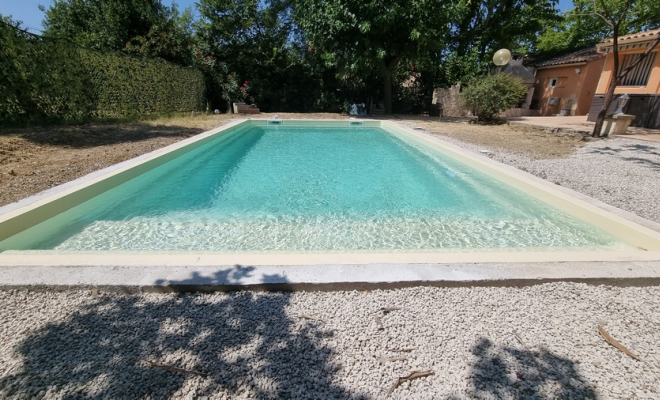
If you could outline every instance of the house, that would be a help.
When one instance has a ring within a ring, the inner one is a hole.
[[[596,91],[603,66],[605,62],[604,54],[599,54],[596,47],[592,47],[574,52],[536,64],[536,78],[534,86],[534,95],[535,105],[543,116],[558,115],[588,115],[593,97]]]
[[[623,111],[636,117],[630,126],[638,126],[648,128],[660,128],[660,58],[659,54],[660,46],[656,47],[641,63],[637,65],[615,89],[615,97],[608,111],[613,113],[618,104],[616,100],[619,95],[627,94],[630,98]],[[625,68],[629,65],[655,41],[660,33],[660,29],[656,29],[618,37],[620,68]],[[588,120],[594,122],[603,105],[604,97],[613,76],[614,65],[613,50],[613,38],[606,38],[597,45],[598,52],[607,55],[595,96],[591,105]]]

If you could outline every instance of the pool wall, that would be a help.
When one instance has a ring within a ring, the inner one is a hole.
[[[518,262],[611,261],[660,260],[660,226],[592,199],[479,155],[468,153],[429,134],[419,132],[392,122],[371,120],[364,121],[260,120],[234,122],[167,147],[100,171],[14,204],[0,208],[0,241],[13,235],[128,180],[198,147],[226,133],[255,126],[273,125],[302,126],[310,125],[339,127],[350,126],[381,127],[395,134],[403,135],[443,153],[447,156],[489,175],[615,235],[638,247],[638,251],[513,251],[508,249],[486,250],[478,252],[335,252],[284,253],[280,252],[223,254],[210,252],[78,252],[71,254],[49,251],[37,253],[9,252],[0,254],[0,266],[55,265],[111,265],[115,266],[182,265],[315,265],[331,263],[344,264],[401,263]]]

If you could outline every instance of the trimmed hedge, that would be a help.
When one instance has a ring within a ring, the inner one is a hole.
[[[80,48],[61,42],[29,34],[0,23],[0,123],[11,124],[58,122],[78,122],[91,119],[128,118],[177,112],[202,111],[205,105],[205,81],[202,72],[193,68],[182,67],[159,59],[138,58],[120,53],[102,53]]]

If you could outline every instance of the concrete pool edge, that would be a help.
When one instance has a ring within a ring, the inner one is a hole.
[[[487,286],[523,286],[554,282],[580,282],[590,284],[604,284],[618,286],[648,286],[660,284],[660,262],[637,262],[623,264],[614,262],[544,263],[532,263],[522,268],[514,263],[435,264],[380,264],[348,265],[326,264],[301,266],[279,265],[245,266],[241,265],[200,267],[196,266],[90,266],[68,267],[59,266],[5,267],[0,278],[0,290],[71,290],[93,288],[122,293],[208,291],[261,290],[295,291],[308,290],[320,291],[392,289],[417,286],[456,287]]]

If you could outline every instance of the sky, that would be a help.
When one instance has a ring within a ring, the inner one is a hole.
[[[40,33],[42,26],[41,22],[45,14],[39,10],[38,6],[41,4],[48,8],[52,2],[49,0],[0,0],[0,13],[4,16],[12,15],[13,19],[23,21],[23,27],[35,33]],[[177,0],[176,2],[181,10],[193,5],[197,0]],[[559,9],[565,11],[572,8],[572,0],[559,0]],[[163,0],[163,4],[170,5],[171,3],[167,0]]]

